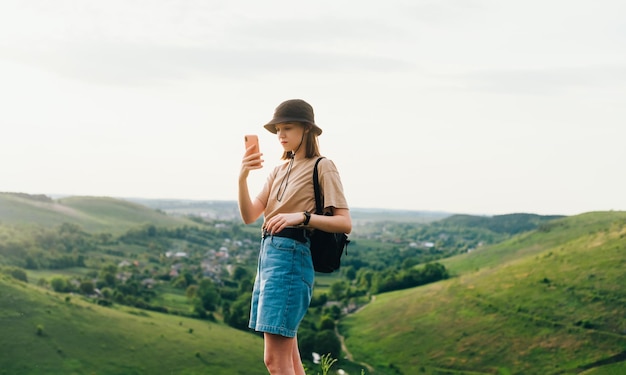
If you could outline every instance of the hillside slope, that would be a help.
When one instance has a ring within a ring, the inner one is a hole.
[[[107,308],[83,301],[80,297],[56,294],[0,275],[0,324],[2,331],[0,338],[0,374],[97,374],[101,375],[126,374],[224,374],[265,374],[262,339],[255,335],[236,330],[221,324],[127,308]]]
[[[553,215],[542,215],[522,213],[511,214],[490,216],[462,215],[455,215],[441,220],[438,224],[443,228],[463,227],[468,228],[483,228],[495,233],[512,234],[516,234],[535,229],[539,226],[554,219],[562,218],[565,216]]]
[[[184,218],[171,217],[152,209],[132,202],[106,197],[70,197],[54,200],[44,195],[32,195],[17,193],[0,193],[0,222],[15,224],[36,224],[44,226],[55,226],[65,223],[75,224],[90,232],[105,232],[118,233],[135,226],[149,223],[158,226],[170,227],[186,225],[196,225],[191,221]]]
[[[620,370],[626,358],[626,271],[626,212],[597,212],[555,220],[536,231],[517,236],[503,244],[485,248],[443,262],[458,276],[433,285],[380,295],[359,313],[342,320],[340,328],[356,361],[368,362],[383,374],[455,373],[476,374],[574,374],[616,362]]]

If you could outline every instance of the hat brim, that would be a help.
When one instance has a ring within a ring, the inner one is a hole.
[[[322,134],[322,129],[315,124],[305,119],[301,118],[285,117],[280,118],[275,118],[270,122],[264,125],[265,129],[274,134],[278,134],[276,130],[275,125],[283,123],[292,122],[308,123],[308,124],[312,125],[313,132],[318,136]]]

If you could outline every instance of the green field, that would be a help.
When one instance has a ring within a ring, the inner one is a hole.
[[[522,235],[506,243],[447,260],[446,264],[457,276],[447,281],[408,290],[378,295],[374,301],[360,312],[341,321],[340,328],[356,361],[368,362],[377,369],[376,373],[429,374],[446,373],[455,374],[573,374],[598,366],[592,373],[609,373],[611,367],[599,368],[613,361],[623,361],[626,350],[626,320],[624,315],[626,303],[626,212],[592,213],[559,220],[545,230]],[[623,362],[612,367],[624,369]]]
[[[120,233],[136,225],[149,224],[157,226],[172,227],[187,225],[195,225],[193,221],[180,217],[171,217],[157,211],[135,203],[106,197],[70,197],[54,200],[44,196],[35,196],[23,194],[5,193],[0,193],[0,222],[27,225],[39,225],[50,227],[68,223],[78,225],[84,230],[92,232],[99,232]]]
[[[128,308],[106,308],[84,301],[81,297],[58,294],[10,279],[5,276],[0,278],[0,323],[2,330],[0,337],[0,374],[64,374],[189,374],[266,374],[262,360],[263,340],[258,336],[233,329],[222,324]]]

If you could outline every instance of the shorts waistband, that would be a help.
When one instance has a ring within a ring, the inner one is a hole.
[[[305,243],[308,237],[308,233],[307,229],[303,228],[298,228],[288,227],[279,232],[271,234],[269,231],[264,230],[262,235],[264,239],[269,236],[274,236],[281,237],[290,238],[300,242]]]

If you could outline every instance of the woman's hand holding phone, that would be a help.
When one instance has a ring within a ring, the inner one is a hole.
[[[244,157],[242,161],[242,171],[247,177],[247,173],[251,170],[258,169],[262,169],[262,164],[264,160],[261,159],[262,153],[260,153],[259,143],[257,135],[244,135],[245,147],[245,152]]]
[[[257,135],[245,135],[244,138],[246,151],[246,155],[247,155],[260,152],[259,146],[258,137]]]

